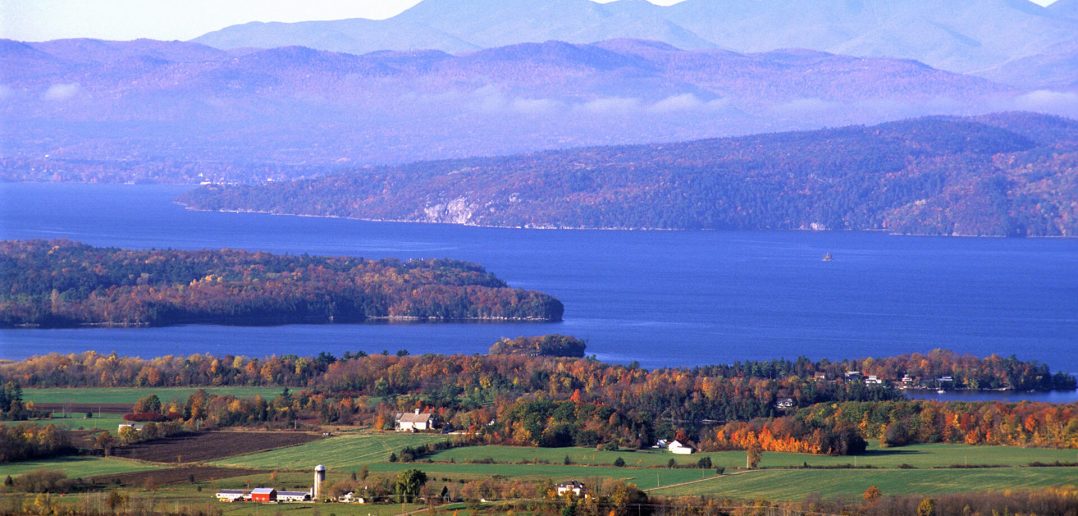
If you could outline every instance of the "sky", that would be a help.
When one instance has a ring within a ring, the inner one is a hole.
[[[254,21],[277,21],[286,22],[356,18],[384,19],[395,15],[416,4],[418,0],[0,0],[0,38],[33,41],[80,37],[116,40],[147,38],[163,40],[186,40],[232,25]],[[649,0],[658,5],[671,5],[682,0]],[[1052,4],[1055,0],[1031,0],[1042,5]],[[596,0],[605,3],[613,0]]]

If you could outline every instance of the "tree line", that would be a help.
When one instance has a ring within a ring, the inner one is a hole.
[[[478,265],[453,260],[435,259],[402,261],[339,257],[290,256],[233,250],[193,251],[99,248],[68,241],[0,241],[0,326],[157,325],[189,323],[256,324],[311,322],[357,322],[380,319],[435,320],[560,320],[564,309],[560,301],[540,292],[513,289]]]

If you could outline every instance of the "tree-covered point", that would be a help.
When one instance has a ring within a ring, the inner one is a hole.
[[[498,157],[431,162],[364,170],[305,180],[258,185],[210,186],[186,194],[181,201],[194,208],[214,210],[246,209],[263,212],[514,227],[781,230],[882,230],[905,234],[1035,236],[1072,236],[1078,233],[1078,202],[1073,172],[1078,166],[1078,121],[1028,113],[1006,113],[971,118],[931,117],[884,124],[671,143],[583,148]]]
[[[511,339],[503,338],[493,344],[488,351],[493,355],[514,355],[560,357],[575,357],[579,358],[584,356],[586,345],[585,341],[571,336],[554,334],[541,336],[523,336]]]
[[[557,299],[539,292],[514,289],[477,264],[441,259],[400,261],[392,259],[376,260],[348,257],[292,256],[234,250],[179,251],[175,250],[130,250],[94,247],[68,241],[0,241],[0,326],[32,325],[54,327],[84,325],[160,325],[190,323],[253,324],[356,322],[380,319],[417,320],[517,320],[560,321],[564,308]]]

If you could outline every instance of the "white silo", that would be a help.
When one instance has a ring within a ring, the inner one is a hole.
[[[326,477],[326,467],[320,464],[316,466],[315,470],[313,492],[312,500],[317,502],[321,500],[322,494],[322,487]]]

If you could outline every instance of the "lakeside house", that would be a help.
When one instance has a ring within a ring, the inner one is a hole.
[[[556,492],[559,497],[563,496],[584,497],[588,497],[588,490],[584,484],[575,480],[559,483],[556,487]]]
[[[415,409],[414,413],[400,413],[396,414],[395,430],[399,432],[412,432],[429,431],[434,429],[436,421],[432,413],[421,413],[419,409]]]
[[[693,448],[683,444],[676,440],[670,442],[667,448],[669,451],[675,454],[681,454],[688,455],[693,453]]]
[[[883,381],[878,378],[877,375],[870,375],[863,381],[867,385],[882,385]]]

